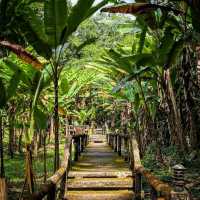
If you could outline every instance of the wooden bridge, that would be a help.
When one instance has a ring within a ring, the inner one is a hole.
[[[145,169],[141,163],[140,158],[138,145],[136,139],[132,136],[121,134],[97,134],[88,136],[87,129],[77,132],[75,131],[67,134],[64,157],[60,169],[50,178],[46,184],[42,186],[41,190],[35,193],[31,197],[31,199],[36,200],[48,199],[49,200],[61,199],[70,200],[140,200],[144,199],[159,200],[184,200],[188,199],[188,195],[183,188],[182,171],[181,167],[176,169],[176,188],[173,188],[166,183],[162,182],[149,171]],[[146,180],[151,189],[149,197],[146,197],[142,187],[142,177]]]

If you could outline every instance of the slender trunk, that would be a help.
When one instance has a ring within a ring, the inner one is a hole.
[[[3,122],[1,114],[0,115],[0,164],[1,162],[0,168],[1,166],[0,173],[0,178],[4,178],[5,177],[4,162],[4,158],[3,154],[4,156],[3,151]]]
[[[169,69],[166,71],[167,85],[170,99],[172,103],[173,110],[175,122],[176,134],[177,138],[176,136],[177,143],[176,141],[177,145],[181,148],[179,149],[184,152],[185,148],[185,144],[186,144],[185,138],[183,134],[183,131],[181,121],[180,111],[178,107],[177,106],[176,99],[173,88],[171,80],[170,73]]]
[[[34,132],[33,141],[33,145],[34,151],[33,149],[34,155],[36,158],[38,154],[38,132],[36,129]]]
[[[25,166],[26,170],[25,183],[27,182],[29,189],[30,194],[32,194],[34,191],[34,178],[32,166],[32,156],[31,145],[26,145],[26,161]]]
[[[19,129],[19,133],[18,146],[18,152],[21,153],[22,153],[22,138],[24,130],[24,126],[23,128]]]
[[[54,96],[55,94],[54,99],[54,126],[55,142],[55,147],[54,164],[54,171],[58,170],[59,166],[59,123],[58,106],[58,69],[56,65],[54,68],[55,72],[54,70]]]
[[[190,145],[192,148],[193,149],[198,149],[199,140],[200,138],[198,138],[198,124],[200,124],[199,118],[198,111],[196,108],[196,106],[191,94],[192,92],[191,76],[191,66],[190,61],[188,55],[188,51],[187,53],[186,48],[183,53],[182,73],[183,85],[185,102],[187,113],[186,117],[186,122],[188,126],[188,128],[187,132],[189,132],[190,140]],[[200,65],[199,61],[198,60],[198,65]]]
[[[50,126],[49,131],[48,142],[50,143],[52,137],[54,133],[54,120],[52,116],[50,119]]]
[[[199,87],[200,87],[200,46],[197,46],[196,48],[197,62],[197,79]]]
[[[39,134],[38,138],[39,136],[38,141],[38,151],[42,146],[43,142],[43,138],[45,137],[42,137],[43,131],[44,130],[40,130],[39,133]]]
[[[44,136],[43,140],[43,144],[44,158],[44,184],[46,182],[47,178],[47,171],[46,158],[46,133],[44,130],[43,136]]]
[[[8,150],[9,148],[9,154],[11,158],[11,160],[14,156],[14,116],[12,112],[11,113],[10,112],[8,116],[9,126],[9,145]]]
[[[69,123],[68,118],[66,115],[65,122],[65,136],[69,135],[69,130],[68,132],[69,127]]]

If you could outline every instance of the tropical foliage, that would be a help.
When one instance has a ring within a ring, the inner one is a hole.
[[[199,47],[200,25],[198,19],[200,15],[200,1],[179,0],[157,1],[137,0],[133,3],[123,3],[116,1],[101,0],[97,3],[93,0],[68,1],[64,0],[47,0],[43,1],[29,0],[1,0],[0,5],[0,139],[1,163],[0,178],[10,175],[6,162],[19,158],[24,161],[24,185],[28,185],[28,191],[21,193],[33,193],[40,183],[35,165],[41,156],[40,149],[51,156],[44,159],[44,181],[60,167],[60,155],[62,151],[65,126],[74,124],[79,125],[102,126],[112,131],[120,131],[126,134],[135,134],[140,146],[141,155],[145,155],[154,144],[156,148],[155,158],[165,166],[171,165],[165,161],[162,150],[174,145],[178,149],[177,153],[183,155],[182,163],[190,160],[194,161],[199,159],[200,138],[199,92],[200,82],[200,54]]]

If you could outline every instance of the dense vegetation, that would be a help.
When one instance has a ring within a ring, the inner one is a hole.
[[[0,178],[7,178],[10,192],[21,192],[24,182],[27,187],[27,194],[33,192],[44,181],[59,168],[61,156],[63,152],[65,125],[69,124],[97,126],[105,127],[112,131],[121,132],[125,134],[135,134],[140,146],[140,151],[146,166],[153,170],[158,167],[162,169],[158,173],[167,175],[174,164],[183,163],[188,169],[188,182],[192,183],[194,179],[199,178],[200,148],[200,97],[199,93],[200,85],[200,24],[199,20],[200,12],[200,4],[198,0],[170,0],[160,1],[136,0],[135,4],[122,7],[109,7],[114,4],[118,4],[122,2],[103,0],[97,3],[93,0],[80,0],[76,3],[65,0],[54,1],[48,0],[43,1],[31,0],[1,0],[0,5],[0,164]],[[107,8],[101,11],[120,14],[113,14],[101,13],[97,11],[108,4]],[[193,188],[192,192],[198,196],[197,189]],[[140,3],[152,3],[153,6]],[[194,186],[199,186],[199,182]]]

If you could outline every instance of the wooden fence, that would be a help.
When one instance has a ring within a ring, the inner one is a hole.
[[[72,134],[67,134],[66,137],[66,142],[64,150],[64,155],[63,160],[61,166],[55,173],[55,174],[48,179],[46,184],[43,185],[39,191],[34,193],[30,198],[32,200],[41,200],[47,196],[47,200],[55,200],[56,198],[57,193],[56,191],[58,186],[60,185],[60,198],[58,199],[63,199],[63,195],[65,200],[66,198],[67,185],[66,183],[67,181],[68,171],[72,157],[72,149],[74,149],[74,160],[77,161],[81,153],[87,145],[88,141],[88,136],[86,131],[81,131],[77,133],[78,132],[74,131],[70,133]],[[71,147],[74,146],[73,148]]]
[[[141,200],[145,198],[144,195],[142,184],[142,178],[144,178],[147,182],[150,187],[151,190],[150,195],[150,199],[153,200],[189,200],[189,195],[184,188],[184,167],[180,165],[176,165],[174,168],[174,178],[173,176],[174,183],[173,187],[169,185],[169,184],[162,181],[157,177],[153,175],[151,171],[147,170],[141,163],[140,154],[137,141],[134,136],[130,135],[118,134],[109,133],[108,135],[107,133],[107,140],[108,144],[112,147],[115,152],[118,152],[118,154],[124,156],[125,160],[129,160],[131,169],[133,170],[134,182],[134,200]],[[123,150],[123,155],[122,153]]]

